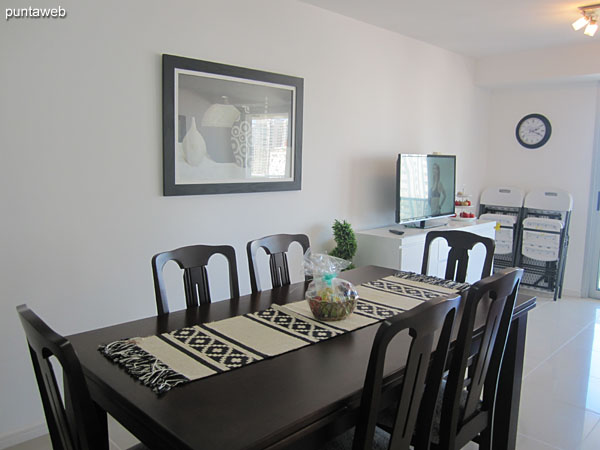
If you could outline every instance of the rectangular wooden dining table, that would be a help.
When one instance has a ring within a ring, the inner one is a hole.
[[[330,438],[353,426],[356,420],[370,350],[378,324],[374,324],[331,339],[233,370],[178,386],[159,396],[131,377],[121,368],[104,357],[98,350],[99,346],[122,338],[154,335],[201,323],[206,323],[267,309],[272,304],[286,304],[304,299],[307,283],[297,283],[291,285],[193,308],[68,336],[79,356],[93,400],[97,403],[100,415],[110,414],[151,449],[247,449],[316,448]],[[515,445],[527,318],[527,312],[535,306],[536,297],[519,294],[502,367],[494,426],[494,449],[514,449]],[[399,339],[397,351],[391,353],[385,372],[384,398],[389,398],[401,382],[403,365],[406,358],[406,348]],[[373,266],[368,266],[344,272],[343,278],[357,284],[393,275],[394,270]]]

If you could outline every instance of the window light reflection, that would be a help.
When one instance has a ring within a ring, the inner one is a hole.
[[[592,411],[600,411],[600,307],[596,311],[596,319],[594,325],[594,333],[592,346],[592,350],[590,358],[590,368],[586,404],[586,408]]]

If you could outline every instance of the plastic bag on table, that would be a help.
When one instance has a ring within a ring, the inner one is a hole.
[[[306,296],[313,314],[320,320],[340,320],[345,318],[355,309],[358,294],[351,282],[337,277],[338,273],[351,264],[350,262],[330,255],[314,253],[309,249],[304,256],[305,275],[313,277],[306,292]]]

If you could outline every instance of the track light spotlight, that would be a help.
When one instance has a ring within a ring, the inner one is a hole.
[[[582,15],[579,19],[572,23],[573,29],[577,31],[585,27],[584,34],[588,36],[594,36],[598,28],[598,24],[597,23],[600,18],[600,4],[595,4],[593,5],[583,6],[578,8]]]
[[[594,36],[598,29],[598,25],[596,21],[597,20],[591,20],[589,24],[585,27],[584,34],[588,36],[592,37]]]
[[[573,29],[576,31],[580,30],[582,28],[587,25],[588,25],[589,21],[589,18],[585,16],[582,16],[572,24]]]

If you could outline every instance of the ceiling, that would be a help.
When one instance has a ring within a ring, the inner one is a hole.
[[[600,2],[600,0],[592,0],[577,2],[561,0],[499,0],[495,2],[487,0],[431,0],[425,1],[411,0],[299,0],[304,2],[432,44],[455,52],[474,57],[483,57],[497,54],[552,47],[588,43],[600,39],[600,33],[593,38],[584,35],[582,31],[576,32],[570,26],[573,21],[580,17],[577,7]]]

